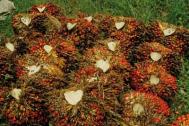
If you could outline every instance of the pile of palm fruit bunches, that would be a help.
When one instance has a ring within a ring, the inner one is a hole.
[[[134,18],[118,16],[96,15],[91,16],[81,13],[77,17],[73,18],[65,16],[63,12],[58,6],[49,3],[46,4],[34,6],[26,13],[20,13],[14,16],[12,20],[12,25],[15,35],[10,38],[2,37],[0,59],[0,118],[7,126],[93,126],[189,126],[189,114],[180,115],[177,119],[169,121],[172,113],[170,106],[173,102],[174,97],[178,92],[178,88],[177,79],[179,75],[184,57],[189,46],[189,31],[184,28],[157,21],[152,22],[147,25],[142,22],[138,21]]]

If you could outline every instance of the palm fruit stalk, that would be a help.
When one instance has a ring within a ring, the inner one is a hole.
[[[134,92],[126,93],[122,96],[121,100],[123,107],[123,111],[122,116],[124,120],[126,125],[133,125],[146,126],[163,125],[167,124],[167,117],[169,116],[170,112],[169,105],[168,107],[167,103],[160,98],[154,95],[146,93],[137,92],[133,91]]]
[[[23,83],[19,85],[23,85],[21,87],[13,88],[10,90],[9,91],[9,96],[4,106],[3,112],[2,112],[4,117],[10,125],[20,126],[27,125],[47,125],[48,121],[48,118],[45,116],[48,115],[47,110],[44,104],[45,101],[41,94],[43,93],[39,90],[36,90],[29,86],[27,86],[26,88],[25,83]]]
[[[50,124],[52,124],[58,126],[76,126],[80,125],[95,126],[100,126],[104,125],[104,114],[103,107],[98,103],[96,99],[86,94],[85,89],[83,89],[81,85],[77,85],[66,89],[62,89],[51,91],[47,97],[48,99],[47,106],[48,104],[48,109],[51,120],[50,119]]]
[[[182,63],[182,59],[180,55],[172,50],[157,42],[146,42],[135,48],[137,49],[133,50],[133,55],[134,61],[131,61],[135,63],[142,62],[149,62],[156,63],[164,67],[167,71],[176,76],[178,76],[181,70]]]
[[[184,114],[186,115],[183,115],[177,118],[170,126],[188,126],[189,124],[189,114]]]
[[[171,99],[177,92],[177,82],[176,77],[175,77],[168,73],[167,72],[163,67],[158,65],[159,64],[145,62],[136,65],[136,69],[134,70],[130,73],[131,81],[130,86],[135,90],[145,92],[149,92],[159,96],[165,99]]]

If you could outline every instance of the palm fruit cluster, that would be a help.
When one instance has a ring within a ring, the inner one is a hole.
[[[151,93],[146,93],[138,92],[132,91],[134,92],[126,93],[122,96],[121,101],[122,101],[124,106],[123,111],[123,119],[130,125],[150,126],[153,125],[161,125],[165,124],[166,118],[168,115],[169,117],[170,112],[168,104],[160,98],[154,95],[149,94]]]
[[[187,49],[189,45],[189,31],[184,28],[171,25],[158,21],[152,22],[147,25],[131,17],[114,16],[99,14],[91,16],[86,14],[81,13],[77,16],[72,18],[65,15],[61,8],[48,2],[47,4],[35,5],[25,13],[20,13],[14,16],[12,20],[12,26],[15,34],[12,38],[3,38],[0,47],[1,51],[0,56],[0,118],[6,125],[15,126],[29,126],[33,125],[46,126],[117,126],[121,125],[128,126],[162,126],[166,125],[179,126],[188,126],[188,115],[181,116],[172,123],[170,118],[172,111],[170,107],[178,90],[177,78],[180,72],[182,64],[182,59],[187,53]]]
[[[185,126],[189,125],[189,114],[185,114],[187,115],[183,115],[177,118],[170,126]]]

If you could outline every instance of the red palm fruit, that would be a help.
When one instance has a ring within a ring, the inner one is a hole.
[[[9,98],[6,103],[5,108],[3,111],[3,117],[12,125],[20,126],[27,125],[47,125],[48,120],[46,116],[48,114],[46,111],[46,106],[45,108],[44,101],[45,101],[41,96],[41,92],[39,91],[34,90],[33,88],[28,86],[26,88],[24,85],[26,84],[22,84],[23,86],[22,88],[14,88],[9,92],[10,94]]]
[[[144,62],[136,65],[136,69],[134,70],[130,73],[131,81],[131,87],[134,89],[138,91],[146,92],[150,92],[155,94],[165,99],[168,99],[175,95],[175,94],[177,91],[177,82],[176,77],[173,76],[168,73],[167,72],[163,67],[158,65],[159,64],[152,63],[148,63]]]
[[[78,69],[79,67],[79,61],[80,55],[78,49],[77,49],[72,41],[67,41],[63,39],[62,39],[58,41],[57,40],[54,42],[58,42],[61,41],[59,42],[61,43],[57,44],[56,49],[57,54],[60,58],[61,57],[65,59],[65,65],[64,72],[69,73]]]
[[[124,120],[126,125],[135,125],[144,126],[159,125],[163,125],[167,124],[166,121],[168,115],[169,117],[170,111],[168,104],[160,98],[154,95],[146,93],[137,92],[133,91],[134,92],[126,93],[124,94],[121,100],[122,102],[123,108],[123,112],[122,116]]]
[[[56,16],[62,16],[63,14],[62,10],[56,5],[51,3],[47,3],[47,4],[36,5],[32,6],[32,7],[29,11],[29,13],[33,14],[44,13],[51,14],[49,15]]]
[[[93,65],[100,70],[101,70],[105,73],[109,71],[114,70],[121,73],[125,74],[126,77],[128,72],[129,71],[131,70],[131,66],[128,62],[124,57],[123,53],[120,52],[119,47],[119,42],[115,41],[109,41],[105,40],[105,41],[98,42],[101,43],[92,48],[85,51],[85,52],[82,59],[83,59],[83,64]],[[106,44],[110,42],[110,45]]]
[[[137,30],[138,28],[142,26],[142,23],[138,21],[134,18],[128,17],[113,17],[114,23],[114,30],[112,31],[110,36],[113,38],[122,42],[126,42],[128,39],[130,35],[131,34]],[[122,26],[123,28],[120,27]]]
[[[188,126],[189,124],[189,114],[185,114],[187,115],[183,115],[177,118],[170,126]]]
[[[80,67],[80,69],[79,69],[75,72],[73,76],[74,76],[73,79],[74,77],[73,81],[78,84],[83,83],[88,83],[86,84],[90,83],[89,84],[94,82],[98,79],[96,78],[101,75],[101,71],[100,71],[96,68],[93,66],[83,66],[85,67]]]
[[[73,41],[74,43],[78,48],[80,52],[83,52],[83,50],[94,45],[96,41],[99,37],[99,31],[97,27],[91,22],[83,18],[67,18],[63,17],[59,20],[61,20],[62,24],[63,27],[61,32],[66,39],[69,40]]]
[[[147,41],[149,41],[149,38],[147,36],[147,32],[146,28],[144,24],[140,23],[137,24],[133,23],[135,30],[134,28],[131,32],[130,31],[128,35],[125,35],[125,39],[122,40],[120,44],[122,51],[127,59],[129,60],[133,60],[132,57],[132,50],[133,50],[139,45]]]
[[[37,14],[18,14],[13,17],[12,24],[14,32],[21,37],[30,38],[32,38],[36,36],[42,36],[47,35],[54,34],[58,33],[61,29],[62,26],[59,20],[55,17],[47,14],[41,13]]]
[[[91,97],[86,95],[85,90],[82,89],[77,87],[71,87],[73,88],[65,89],[55,90],[49,93],[48,100],[48,112],[49,110],[51,120],[50,123],[57,126],[76,126],[80,125],[95,126],[102,126],[104,122],[104,114],[103,107],[98,104],[95,99]]]
[[[149,42],[151,43],[145,42],[137,47],[133,52],[134,53],[133,56],[136,61],[133,62],[139,62],[146,61],[158,63],[158,64],[163,66],[167,71],[174,75],[178,76],[181,69],[182,62],[181,57],[180,55],[172,51],[171,49],[167,48],[161,44],[156,42]]]

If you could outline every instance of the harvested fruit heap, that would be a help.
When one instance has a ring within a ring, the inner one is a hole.
[[[18,14],[13,17],[12,24],[15,35],[11,38],[4,38],[1,43],[0,47],[1,51],[0,56],[0,120],[8,125],[15,126],[25,126],[38,125],[45,126],[49,125],[56,126],[115,126],[119,125],[128,126],[162,126],[166,125],[175,126],[189,126],[189,117],[187,113],[171,123],[170,118],[173,112],[170,107],[179,88],[177,81],[182,65],[182,59],[185,55],[189,46],[189,31],[184,28],[171,25],[158,21],[152,22],[148,25],[129,17],[117,17],[102,15],[89,16],[84,14],[79,14],[79,16],[74,18],[66,17],[63,12],[59,7],[49,3],[47,4],[33,6],[27,13],[22,13]]]

